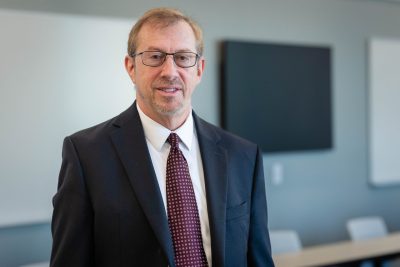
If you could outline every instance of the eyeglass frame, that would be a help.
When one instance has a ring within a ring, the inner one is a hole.
[[[171,55],[175,64],[179,67],[182,68],[190,68],[195,66],[198,62],[198,61],[201,57],[201,55],[191,51],[180,51],[172,53],[162,52],[164,51],[152,50],[147,50],[139,53],[135,53],[131,55],[129,55],[133,58],[137,56],[141,56],[141,60],[143,65],[151,67],[158,67],[162,65],[163,65],[166,60],[168,55]],[[149,65],[144,63],[142,55],[147,52],[158,52],[165,55],[164,58],[164,59],[160,64],[155,66]],[[177,64],[175,60],[175,54],[179,54],[180,53],[187,53],[194,54],[195,56],[195,61],[193,65],[189,66],[183,67]]]

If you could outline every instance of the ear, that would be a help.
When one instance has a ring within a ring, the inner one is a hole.
[[[200,57],[197,64],[197,76],[199,77],[199,81],[200,81],[203,74],[205,65],[205,61],[204,57]]]
[[[126,55],[124,61],[125,68],[133,83],[135,83],[135,58],[131,57],[128,55]]]

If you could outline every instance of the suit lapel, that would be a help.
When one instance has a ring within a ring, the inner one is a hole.
[[[168,222],[161,194],[154,170],[152,165],[139,115],[135,103],[130,108],[119,116],[114,123],[116,129],[111,135],[112,141],[127,173],[134,192],[143,209],[144,212],[162,247],[171,267],[175,267],[172,239],[169,231]],[[226,203],[227,189],[226,149],[219,145],[219,135],[206,123],[200,119],[193,113],[202,158],[205,180],[207,204],[211,236],[212,256],[212,266],[224,266],[225,258]]]
[[[169,261],[169,266],[174,266],[174,254],[171,236],[169,230],[168,223],[161,194],[146,143],[143,129],[135,102],[130,108],[118,117],[114,124],[118,128],[110,135],[119,156],[127,173],[133,190],[142,207],[145,214]]]
[[[207,206],[209,217],[209,221],[211,236],[212,258],[212,266],[225,266],[225,239],[226,217],[227,182],[226,157],[226,151],[222,146],[218,145],[220,137],[209,125],[200,119],[193,113],[202,158],[204,173],[206,189]]]

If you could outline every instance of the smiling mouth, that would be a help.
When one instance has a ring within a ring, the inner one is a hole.
[[[179,89],[173,88],[165,88],[160,90],[163,90],[161,91],[168,92],[174,92],[178,90]]]
[[[181,90],[182,89],[176,88],[158,88],[156,89],[166,93],[174,93]]]

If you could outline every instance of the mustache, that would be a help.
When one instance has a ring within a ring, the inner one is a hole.
[[[153,82],[153,87],[171,87],[184,88],[184,83],[178,78],[176,77],[172,78],[162,77]]]

